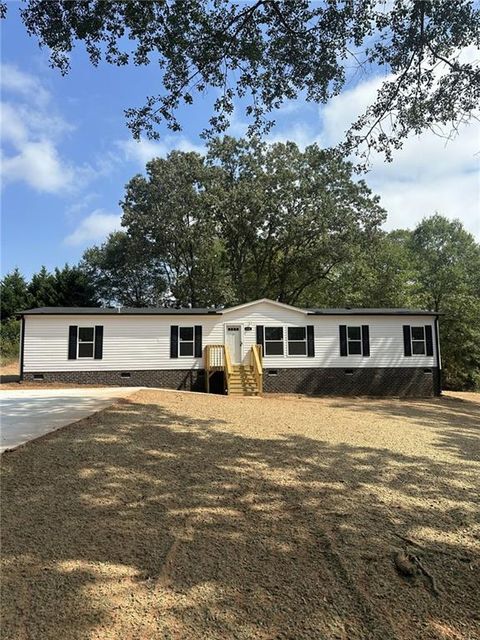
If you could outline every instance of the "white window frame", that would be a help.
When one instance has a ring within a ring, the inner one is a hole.
[[[287,326],[287,349],[288,357],[303,357],[307,356],[308,352],[307,337],[307,326]],[[303,329],[304,333],[304,339],[300,340],[294,339],[290,340],[289,333],[290,329]],[[298,354],[300,353],[290,353],[290,343],[301,343],[305,345],[305,349],[304,353]]]
[[[347,356],[363,356],[363,349],[362,330],[362,326],[352,325],[347,325],[346,330],[347,336],[346,334],[347,344]],[[360,339],[350,339],[349,334],[349,329],[359,329],[360,333]],[[360,343],[360,353],[350,353],[350,343]]]
[[[269,325],[264,327],[264,357],[271,358],[276,358],[285,357],[285,333],[283,325]],[[282,343],[282,354],[267,354],[267,343]],[[267,329],[280,329],[282,332],[282,336],[281,340],[267,340],[266,336],[267,332]]]
[[[195,357],[195,326],[179,326],[178,333],[178,358],[191,358]],[[192,340],[182,340],[181,335],[182,329],[192,329]],[[181,354],[181,343],[186,344],[192,344],[192,354]]]
[[[411,352],[412,356],[426,356],[426,333],[424,325],[410,325],[410,332]],[[413,339],[413,329],[421,329],[423,334],[423,339]],[[414,344],[423,343],[423,353],[414,353]]]
[[[96,330],[95,326],[78,326],[77,337],[77,359],[94,359],[95,353],[95,348]],[[83,329],[91,329],[93,332],[93,341],[80,341],[80,331]],[[80,355],[80,344],[92,344],[92,356],[86,356]]]

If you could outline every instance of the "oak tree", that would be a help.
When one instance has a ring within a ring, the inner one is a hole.
[[[131,107],[126,112],[128,123],[135,137],[144,133],[156,139],[160,123],[166,123],[173,131],[182,128],[176,112],[181,105],[194,103],[196,96],[213,87],[216,97],[210,121],[210,133],[226,132],[235,106],[243,105],[252,130],[258,132],[270,126],[276,109],[288,100],[303,96],[308,102],[325,103],[335,96],[359,73],[380,71],[384,77],[376,98],[348,131],[344,143],[346,151],[362,146],[384,152],[388,158],[409,134],[443,126],[450,131],[476,114],[480,97],[480,72],[478,54],[480,43],[480,7],[474,0],[367,0],[325,0],[313,2],[306,0],[251,0],[245,3],[228,0],[119,0],[115,1],[97,0],[25,0],[21,13],[27,31],[49,50],[51,64],[63,73],[68,73],[74,47],[82,41],[93,66],[103,61],[113,65],[157,65],[159,70],[158,89],[139,107]]]

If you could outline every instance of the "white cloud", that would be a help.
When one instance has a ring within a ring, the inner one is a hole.
[[[392,163],[386,163],[378,159],[374,160],[371,171],[367,176],[368,183],[381,197],[382,204],[390,214],[386,225],[388,229],[404,226],[411,227],[418,223],[422,218],[437,212],[450,218],[459,218],[470,232],[480,238],[480,190],[479,173],[480,125],[476,122],[461,128],[457,137],[447,143],[441,138],[429,133],[408,139],[403,149],[396,152]]]
[[[394,151],[392,163],[386,162],[383,156],[373,151],[370,157],[371,171],[364,177],[371,188],[381,196],[381,201],[389,215],[385,228],[413,227],[424,217],[437,212],[450,218],[459,218],[469,231],[480,238],[480,192],[479,173],[480,125],[476,120],[460,127],[457,135],[449,141],[429,130],[418,136],[413,135],[406,139],[402,149]],[[339,142],[350,125],[375,98],[379,87],[386,78],[376,76],[343,93],[330,102],[321,112],[324,138],[327,144],[333,145]]]
[[[413,227],[424,217],[437,212],[451,219],[459,218],[466,228],[480,239],[480,182],[479,177],[480,145],[480,125],[478,121],[473,121],[461,127],[453,139],[447,140],[431,131],[427,131],[418,136],[411,135],[404,143],[402,149],[394,151],[392,163],[386,162],[383,155],[372,152],[369,158],[371,169],[364,177],[373,191],[381,196],[381,201],[388,213],[386,228]],[[334,146],[344,139],[345,133],[351,125],[375,99],[381,84],[393,77],[386,74],[371,77],[357,84],[354,88],[344,91],[319,110],[320,122],[300,121],[303,112],[298,113],[291,127],[276,127],[269,137],[270,142],[293,140],[302,148],[315,142],[324,147]],[[479,62],[479,51],[471,49],[462,51],[461,56],[464,61]]]
[[[269,143],[284,143],[288,141],[294,141],[301,150],[304,150],[306,146],[316,143],[320,146],[324,146],[323,141],[322,133],[313,129],[309,124],[302,122],[292,123],[292,126],[278,130],[275,129],[269,134],[267,139]]]
[[[109,213],[101,209],[97,209],[82,220],[75,230],[64,239],[65,244],[73,246],[85,246],[89,244],[99,242],[103,240],[112,232],[121,229],[121,214],[115,214]]]
[[[62,156],[59,147],[62,140],[73,128],[55,109],[50,95],[37,78],[20,70],[12,65],[2,64],[0,72],[2,95],[6,97],[0,108],[0,135],[3,147],[2,156],[2,183],[23,182],[39,192],[58,193],[79,189],[97,173],[88,165],[77,166]]]
[[[94,201],[100,197],[100,194],[94,191],[89,191],[82,195],[76,197],[72,203],[66,207],[65,212],[66,216],[68,220],[73,221],[77,220],[79,216],[87,211],[87,210],[92,208]]]
[[[1,105],[0,115],[1,114],[0,124],[1,130],[1,138],[6,142],[10,143],[15,146],[19,147],[28,140],[28,129],[25,120],[21,116],[19,110],[9,103],[3,102]]]
[[[446,175],[440,179],[425,177],[418,180],[396,180],[394,177],[380,181],[369,181],[375,192],[381,196],[381,202],[387,210],[389,215],[386,228],[390,229],[415,226],[423,217],[432,215],[437,212],[451,219],[456,218],[460,219],[467,230],[480,239],[480,191],[477,177],[469,173],[459,174],[454,173],[450,176]]]
[[[156,157],[164,157],[171,151],[175,149],[181,151],[188,152],[192,151],[200,153],[204,153],[204,146],[196,145],[184,137],[166,136],[162,141],[153,141],[145,139],[138,141],[131,139],[118,141],[117,146],[122,150],[127,161],[132,161],[144,167],[148,161]]]
[[[22,71],[15,66],[7,63],[2,63],[0,71],[0,85],[3,91],[9,91],[13,93],[18,94],[34,102],[39,105],[45,105],[50,99],[49,93],[38,79],[33,76]]]
[[[355,88],[344,91],[333,99],[325,106],[320,108],[320,116],[322,123],[325,142],[329,147],[337,144],[343,140],[346,132],[359,115],[363,113],[370,104],[375,100],[378,90],[384,81],[389,79],[391,76],[375,76],[359,83]]]
[[[29,185],[38,190],[51,193],[56,193],[64,189],[66,185],[73,181],[74,174],[73,170],[62,162],[54,145],[46,140],[36,142],[29,141],[22,145],[15,155],[2,158],[2,171],[5,181],[27,181]]]

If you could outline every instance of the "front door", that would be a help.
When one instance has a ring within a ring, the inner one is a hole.
[[[226,330],[226,345],[229,351],[231,358],[233,364],[241,364],[241,325],[227,325]]]

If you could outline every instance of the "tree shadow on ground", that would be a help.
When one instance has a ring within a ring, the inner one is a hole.
[[[20,375],[11,374],[2,374],[4,375],[0,375],[0,384],[5,384],[19,382],[20,380]]]
[[[457,457],[467,461],[480,462],[480,403],[463,399],[447,397],[440,398],[397,400],[371,400],[367,402],[358,399],[348,400],[342,399],[334,402],[334,406],[360,412],[372,412],[388,418],[395,418],[401,421],[410,422],[436,431],[438,439],[435,446],[448,450]]]
[[[246,437],[219,419],[202,419],[169,411],[159,405],[124,403],[3,456],[3,639],[168,638],[248,639],[259,638],[429,639],[472,639],[478,636],[480,603],[477,559],[474,555],[474,526],[478,511],[478,477],[466,470],[468,442],[463,453],[456,447],[458,463],[449,464],[424,456],[406,456],[387,449],[336,444],[292,434],[272,438]],[[397,536],[412,537],[423,531],[422,548],[409,546],[436,577],[441,594],[436,598],[426,577],[404,580],[395,570],[391,556],[406,544]],[[428,403],[413,407],[419,420],[428,422]],[[471,437],[475,438],[474,415],[461,418]],[[434,405],[429,420],[448,420]],[[453,403],[451,419],[462,411]]]

